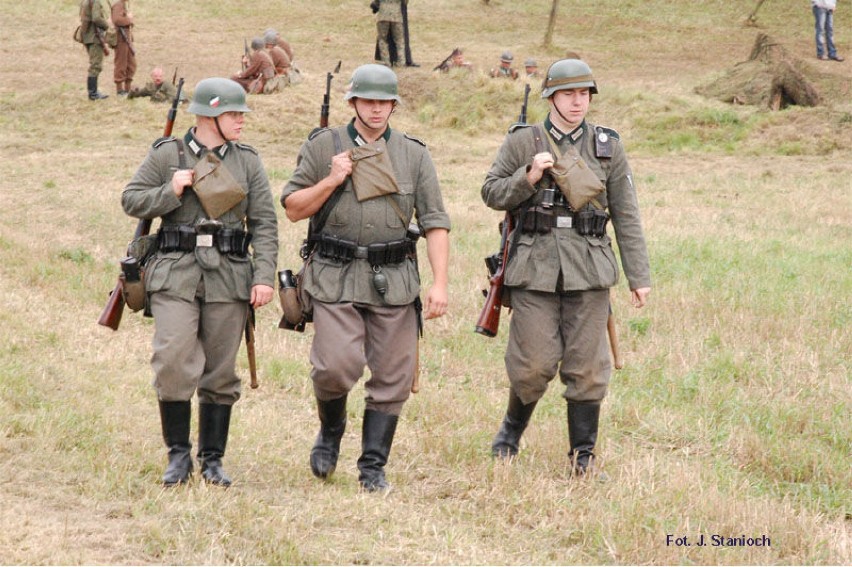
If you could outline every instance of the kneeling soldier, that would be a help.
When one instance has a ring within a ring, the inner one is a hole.
[[[233,404],[240,398],[241,382],[234,367],[250,306],[261,307],[272,299],[278,248],[277,218],[266,172],[257,151],[239,142],[247,111],[245,90],[236,82],[222,78],[209,78],[198,83],[188,111],[196,115],[196,125],[181,138],[168,137],[157,140],[121,196],[125,213],[141,219],[161,218],[156,251],[146,265],[145,280],[149,310],[155,321],[152,364],[164,438],[170,460],[162,481],[168,486],[185,483],[193,470],[190,437],[191,397],[197,392],[199,403],[198,457],[203,478],[211,484],[228,486],[232,483],[222,467]]]

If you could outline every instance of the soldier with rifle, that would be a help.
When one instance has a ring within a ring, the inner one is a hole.
[[[238,83],[224,78],[208,78],[197,84],[188,111],[196,116],[196,124],[181,137],[158,138],[121,196],[125,213],[141,219],[161,218],[154,253],[146,263],[144,277],[149,311],[155,320],[152,364],[164,439],[168,452],[168,465],[162,481],[167,487],[186,483],[193,470],[190,436],[192,396],[197,393],[199,406],[198,459],[203,480],[214,485],[228,486],[232,483],[222,466],[228,435],[232,405],[241,397],[241,381],[234,367],[244,329],[250,342],[253,329],[245,324],[252,310],[272,300],[278,251],[277,217],[267,175],[256,149],[239,142],[245,121],[246,93]]]
[[[510,385],[507,411],[492,445],[492,455],[502,459],[518,455],[520,440],[536,405],[557,373],[565,387],[571,474],[584,475],[593,469],[601,403],[607,390],[612,368],[607,341],[607,324],[610,308],[610,289],[618,280],[617,264],[606,227],[612,221],[624,271],[630,287],[633,306],[643,308],[650,292],[650,269],[632,173],[617,131],[585,121],[597,84],[587,63],[577,59],[562,59],[549,66],[540,95],[548,101],[550,112],[542,124],[514,126],[506,137],[482,187],[482,198],[488,207],[511,214],[513,229],[507,249],[504,284],[510,293],[512,312],[505,363]]]
[[[109,96],[98,92],[98,79],[103,67],[103,58],[110,53],[104,36],[109,27],[109,13],[108,5],[102,0],[81,0],[79,12],[81,22],[80,31],[80,38],[88,53],[89,63],[87,81],[88,100],[101,100]]]
[[[412,390],[416,374],[420,309],[415,234],[408,228],[413,219],[425,235],[428,259],[433,273],[433,285],[426,293],[422,308],[424,319],[443,316],[447,310],[448,295],[449,217],[445,209],[435,168],[424,142],[389,127],[389,118],[399,102],[397,75],[385,65],[369,64],[356,68],[346,98],[355,116],[347,125],[319,129],[302,145],[294,174],[283,190],[281,201],[291,222],[310,218],[310,234],[303,253],[306,263],[302,277],[303,294],[312,305],[315,330],[310,358],[312,378],[321,427],[309,459],[313,475],[325,479],[335,471],[345,428],[347,397],[368,366],[371,378],[366,382],[361,454],[358,460],[359,484],[367,492],[382,492],[390,489],[385,472],[400,413]]]
[[[131,90],[132,81],[136,71],[136,51],[133,44],[133,34],[132,30],[134,25],[133,15],[130,11],[129,0],[117,0],[112,4],[111,19],[117,31],[117,42],[114,55],[114,80],[118,96],[127,96]]]

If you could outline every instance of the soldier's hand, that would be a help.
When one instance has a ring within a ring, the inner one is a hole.
[[[426,320],[440,317],[446,314],[448,305],[448,295],[446,287],[433,286],[426,295],[423,307],[423,316]]]
[[[552,154],[548,152],[543,152],[533,156],[533,161],[527,174],[527,178],[530,184],[533,185],[540,181],[545,171],[553,167],[554,163],[554,158]]]
[[[259,284],[253,286],[251,290],[251,297],[250,302],[253,307],[258,308],[268,303],[272,300],[274,292],[273,288],[266,285]]]
[[[634,307],[638,308],[642,308],[646,303],[651,290],[650,286],[645,288],[641,288],[631,291],[631,302]]]
[[[328,177],[335,182],[335,186],[338,186],[344,182],[347,176],[351,175],[353,167],[353,163],[350,157],[350,152],[346,151],[336,155],[332,158],[331,169]]]
[[[173,174],[172,183],[172,188],[177,197],[181,197],[186,188],[193,184],[194,176],[194,171],[190,169],[183,170],[178,170]]]

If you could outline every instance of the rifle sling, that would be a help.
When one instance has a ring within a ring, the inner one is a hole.
[[[309,222],[308,231],[308,241],[310,241],[312,235],[319,234],[322,230],[332,211],[342,196],[343,190],[351,181],[349,177],[345,182],[336,188],[317,213],[313,216]],[[331,130],[333,138],[335,155],[342,153],[342,144],[339,133],[335,128]]]

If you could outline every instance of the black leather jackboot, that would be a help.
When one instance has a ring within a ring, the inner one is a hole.
[[[199,407],[199,447],[197,456],[199,460],[201,472],[205,481],[211,484],[227,487],[231,485],[231,480],[226,474],[222,466],[222,459],[226,449],[232,406],[219,404],[201,403]]]
[[[326,401],[317,400],[318,414],[320,419],[321,427],[310,455],[311,470],[316,477],[325,479],[331,476],[335,470],[339,455],[341,441],[346,425],[346,413],[347,395],[334,400]]]
[[[363,489],[369,492],[388,491],[390,487],[385,478],[384,468],[388,459],[398,421],[398,416],[367,409],[364,413],[362,436],[362,454],[357,461],[357,465],[360,472],[359,481]]]
[[[567,413],[570,450],[569,456],[571,460],[572,474],[583,475],[587,473],[595,460],[594,450],[598,431],[601,402],[583,402],[567,401]]]
[[[192,446],[190,439],[191,401],[168,402],[160,401],[159,406],[164,442],[168,449],[168,464],[163,477],[164,486],[169,487],[186,483],[189,479],[193,469],[191,453]]]
[[[91,100],[99,100],[107,98],[109,96],[98,92],[97,82],[98,84],[98,77],[87,77],[87,81],[88,97]]]
[[[492,457],[507,458],[516,456],[519,451],[519,444],[521,437],[527,426],[537,403],[524,404],[512,389],[510,389],[507,411],[499,430],[492,444]]]

